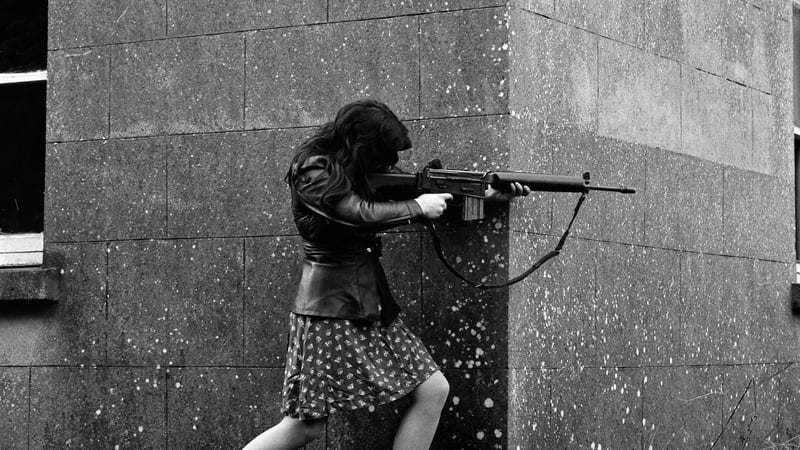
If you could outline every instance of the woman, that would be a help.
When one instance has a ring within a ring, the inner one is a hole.
[[[395,437],[394,449],[428,448],[433,438],[449,389],[447,381],[421,342],[397,316],[400,309],[393,298],[379,260],[380,244],[375,231],[422,218],[438,218],[445,210],[451,194],[424,194],[408,201],[380,201],[369,181],[370,174],[388,170],[398,162],[398,152],[412,148],[407,129],[386,105],[372,100],[362,100],[341,107],[334,121],[322,126],[316,134],[299,147],[286,176],[291,191],[294,220],[304,244],[305,258],[301,280],[290,317],[290,335],[283,392],[283,420],[251,441],[245,449],[284,449],[301,447],[321,436],[328,416],[334,412],[375,407],[412,393],[412,403],[405,413]],[[531,191],[516,184],[511,193],[487,192],[490,197],[507,201],[512,195],[526,195]]]

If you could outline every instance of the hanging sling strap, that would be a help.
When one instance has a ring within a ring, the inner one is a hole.
[[[429,220],[425,221],[425,225],[431,235],[433,240],[433,244],[438,256],[447,269],[457,277],[471,286],[480,289],[492,289],[506,287],[514,284],[524,279],[536,270],[547,261],[559,255],[577,215],[586,197],[585,191],[581,195],[575,207],[573,215],[565,231],[558,242],[555,248],[541,258],[524,272],[513,278],[505,282],[497,284],[488,284],[477,282],[468,278],[452,266],[445,256],[442,247],[440,238],[433,222]]]

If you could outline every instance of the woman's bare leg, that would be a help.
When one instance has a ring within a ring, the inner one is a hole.
[[[413,402],[404,415],[395,437],[393,446],[393,450],[412,449],[429,449],[437,428],[441,411],[446,401],[449,390],[449,384],[441,372],[437,371],[427,380],[419,385],[412,394]]]
[[[324,429],[326,418],[310,420],[302,420],[285,417],[282,421],[256,437],[244,447],[244,450],[282,450],[295,449],[303,446],[320,437]]]

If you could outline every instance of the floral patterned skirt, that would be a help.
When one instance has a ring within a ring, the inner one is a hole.
[[[403,323],[399,317],[388,328],[379,323],[361,323],[348,320],[306,316],[290,313],[290,330],[283,393],[282,411],[284,415],[305,420],[325,417],[335,412],[367,408],[371,410],[376,406],[396,400],[411,392],[439,369],[424,345]]]

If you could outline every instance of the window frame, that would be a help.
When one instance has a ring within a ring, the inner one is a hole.
[[[41,266],[43,262],[44,233],[9,233],[0,235],[0,268],[37,266]],[[46,88],[47,80],[47,70],[34,70],[36,71],[22,72],[0,73],[0,84],[4,85],[37,82],[44,82]]]

